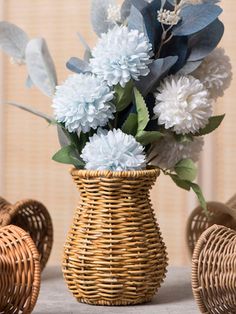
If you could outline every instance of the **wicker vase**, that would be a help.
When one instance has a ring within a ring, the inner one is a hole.
[[[75,212],[73,223],[68,235],[64,250],[63,269],[64,277],[70,290],[79,302],[97,305],[121,305],[138,304],[150,301],[157,291],[165,277],[167,262],[166,248],[161,236],[150,201],[150,190],[159,174],[159,170],[153,169],[142,171],[118,172],[77,170],[73,169],[71,173],[80,192],[81,200]]]

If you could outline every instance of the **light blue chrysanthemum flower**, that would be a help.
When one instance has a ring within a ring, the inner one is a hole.
[[[103,80],[107,81],[109,86],[117,85],[119,82],[122,87],[131,79],[138,80],[140,76],[144,76],[148,75],[150,71],[148,65],[153,61],[150,59],[152,47],[146,36],[137,30],[130,30],[125,26],[116,26],[106,33],[102,34],[96,47],[92,51],[92,57],[90,61],[93,73]]]
[[[144,149],[135,139],[132,135],[128,135],[124,133],[119,129],[115,129],[108,132],[99,130],[97,134],[93,135],[90,140],[83,149],[81,157],[85,161],[86,165],[86,169],[93,170],[108,170],[115,171],[136,170],[141,169],[145,167],[145,160]]]
[[[114,118],[113,114],[115,111],[115,106],[109,102],[114,98],[113,93],[107,85],[106,83],[92,74],[87,73],[85,74],[75,74],[71,76],[65,81],[63,85],[57,87],[56,93],[53,102],[54,114],[57,121],[64,123],[69,132],[79,132],[77,131],[88,132],[91,128],[95,129],[100,126],[105,126],[109,120]]]

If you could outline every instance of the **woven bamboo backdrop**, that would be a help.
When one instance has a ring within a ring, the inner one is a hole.
[[[68,171],[68,166],[57,164],[51,161],[51,156],[59,148],[54,127],[47,126],[44,121],[13,108],[0,106],[0,194],[13,203],[20,199],[29,197],[37,199],[47,206],[53,218],[55,230],[55,242],[50,262],[55,265],[61,263],[62,248],[68,228],[72,219],[72,214],[78,199],[78,195]],[[0,0],[0,11],[1,19],[13,22],[27,31],[31,37],[42,36],[46,38],[58,70],[59,82],[63,81],[69,73],[65,68],[65,63],[70,56],[82,56],[83,49],[76,36],[78,30],[82,33],[91,46],[95,43],[96,37],[91,28],[89,20],[89,1],[81,0],[39,0],[35,1],[25,0]],[[235,103],[236,91],[233,83],[231,88],[217,106],[216,113],[227,112],[227,116],[223,127],[212,137],[208,138],[203,160],[199,179],[203,186],[208,199],[225,201],[235,192],[236,184],[236,156],[235,133],[236,109]],[[189,213],[196,203],[194,196],[178,189],[166,178],[160,177],[152,193],[153,200],[172,264],[181,265],[188,263],[188,257],[184,237],[185,224]],[[40,110],[51,114],[50,101],[35,89],[29,91],[23,86],[26,75],[25,68],[11,65],[8,58],[2,55],[0,64],[1,98],[35,106]],[[235,0],[221,0],[225,11],[223,17],[226,28],[225,37],[221,44],[231,57],[234,69],[236,65],[236,39],[233,32],[236,26],[236,21],[234,15],[236,4]]]

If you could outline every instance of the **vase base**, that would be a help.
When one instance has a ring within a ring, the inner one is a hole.
[[[114,301],[101,299],[92,301],[94,300],[80,298],[76,298],[79,303],[82,303],[97,306],[122,306],[137,305],[151,302],[152,298],[153,299],[153,296],[148,297],[134,300],[112,300]]]

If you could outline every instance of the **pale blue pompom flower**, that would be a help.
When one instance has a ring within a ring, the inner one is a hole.
[[[92,57],[90,60],[90,64],[92,68],[92,72],[96,74],[100,79],[107,81],[109,86],[117,85],[119,83],[123,87],[132,79],[139,80],[139,77],[148,75],[150,71],[148,65],[152,62],[151,58],[152,54],[152,46],[145,35],[137,30],[130,30],[125,26],[115,26],[114,28],[109,30],[107,33],[103,33],[100,38],[96,47],[92,51]]]
[[[115,111],[115,107],[111,102],[114,96],[114,92],[112,92],[107,84],[93,74],[87,73],[85,74],[76,74],[69,76],[67,80],[62,85],[57,87],[52,106],[54,110],[55,119],[59,122],[64,123],[69,132],[77,132],[81,131],[85,133],[90,131],[90,129],[95,129],[101,126],[105,126],[109,120],[114,118],[113,114]]]
[[[145,159],[144,148],[136,140],[132,135],[128,135],[124,133],[119,129],[113,129],[108,132],[103,130],[98,130],[98,133],[93,135],[88,142],[84,148],[81,156],[86,164],[85,168],[89,170],[103,170],[120,171],[137,170],[145,168]]]

